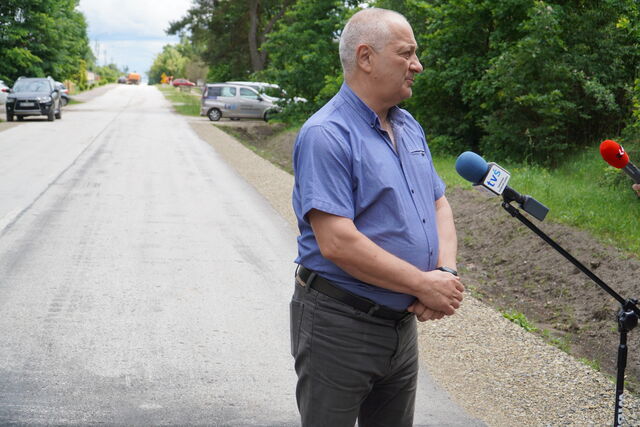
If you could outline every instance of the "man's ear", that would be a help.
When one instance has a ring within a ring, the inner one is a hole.
[[[370,46],[365,44],[360,44],[356,49],[356,60],[358,68],[362,69],[363,71],[367,73],[371,72],[372,68],[372,57],[373,51]]]

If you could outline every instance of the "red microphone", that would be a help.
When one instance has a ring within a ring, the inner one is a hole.
[[[629,157],[622,146],[613,140],[604,140],[600,146],[600,152],[603,158],[607,163],[616,168],[621,169],[631,177],[636,184],[640,184],[640,170],[634,164],[630,162]]]

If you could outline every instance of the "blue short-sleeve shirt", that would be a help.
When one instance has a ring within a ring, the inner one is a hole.
[[[434,270],[438,256],[438,238],[435,217],[435,201],[444,195],[445,185],[435,171],[422,128],[408,112],[397,107],[392,108],[389,113],[397,148],[397,153],[388,135],[382,128],[378,116],[344,83],[337,95],[308,120],[300,130],[294,146],[293,161],[295,176],[293,203],[300,232],[296,262],[347,290],[397,310],[404,310],[416,299],[412,296],[365,283],[353,277],[322,256],[307,216],[312,209],[352,219],[357,229],[385,250],[425,271]]]

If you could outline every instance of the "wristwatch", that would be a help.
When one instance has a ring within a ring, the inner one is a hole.
[[[458,272],[455,270],[451,268],[444,266],[440,266],[435,269],[450,273],[456,276],[458,276]]]

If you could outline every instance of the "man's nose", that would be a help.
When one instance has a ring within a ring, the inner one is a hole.
[[[423,71],[423,67],[419,60],[419,58],[414,53],[413,60],[411,61],[410,68],[414,73],[420,73]]]

